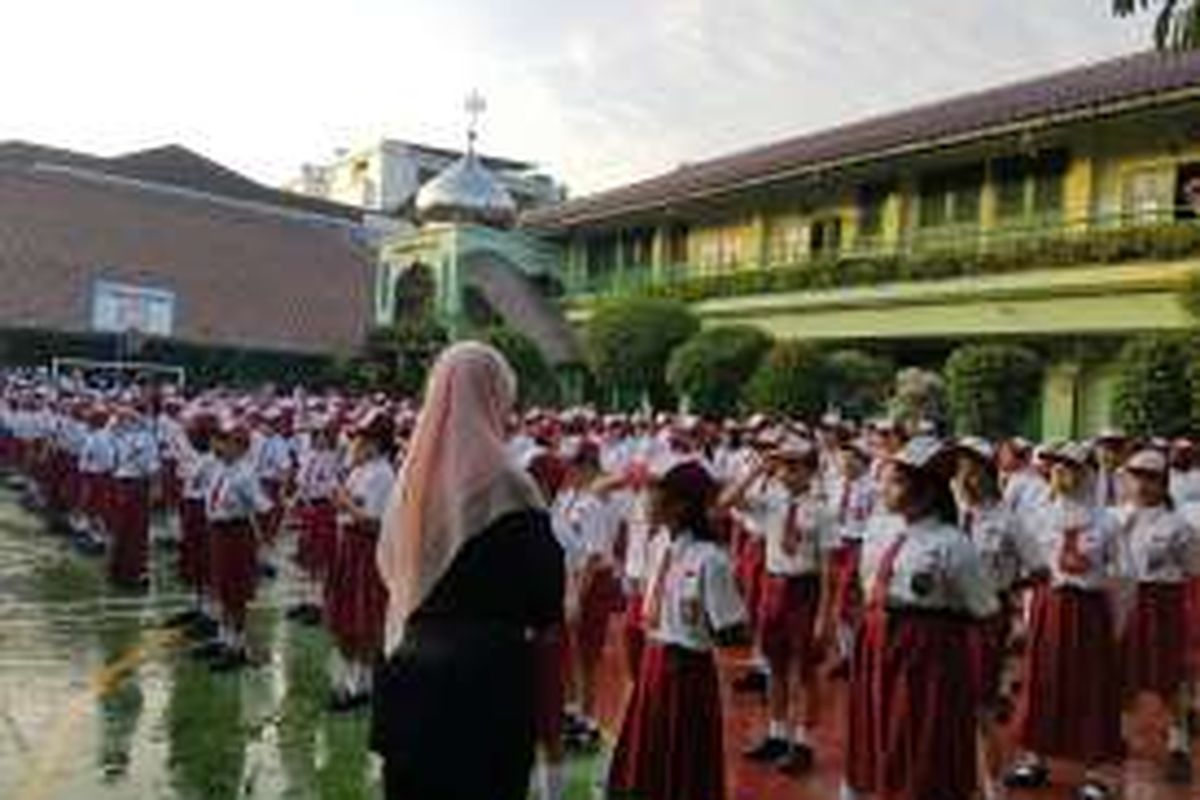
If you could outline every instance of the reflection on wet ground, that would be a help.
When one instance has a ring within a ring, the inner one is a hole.
[[[237,674],[214,674],[188,656],[185,643],[161,627],[162,621],[187,603],[171,575],[170,548],[158,547],[153,588],[147,596],[114,593],[104,584],[99,561],[74,553],[66,541],[46,531],[39,517],[22,509],[12,488],[0,488],[0,797],[22,800],[57,798],[360,798],[378,796],[375,773],[365,748],[365,716],[337,717],[325,713],[327,644],[323,632],[283,624],[278,609],[288,603],[288,577],[264,587],[250,623],[251,646],[263,666]]]

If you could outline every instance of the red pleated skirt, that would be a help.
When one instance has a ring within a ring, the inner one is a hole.
[[[766,550],[764,538],[746,535],[741,538],[739,548],[735,558],[735,579],[746,605],[750,624],[757,629],[758,617],[762,595],[762,587],[765,577]]]
[[[1105,592],[1060,588],[1044,590],[1032,608],[1024,692],[1018,734],[1022,746],[1040,755],[1094,764],[1112,763],[1124,757],[1124,747],[1121,731],[1122,693],[1119,656],[1109,598]]]
[[[232,520],[228,521],[215,521],[209,524],[210,577],[213,595],[226,615],[239,627],[245,624],[247,609],[255,594],[258,573],[257,544],[252,525],[248,520]]]
[[[819,664],[821,656],[814,646],[814,630],[820,602],[821,585],[819,576],[784,577],[768,575],[763,583],[761,607],[758,615],[760,647],[774,674],[784,675],[797,663],[803,678],[808,677]]]
[[[306,502],[299,510],[300,529],[298,538],[296,560],[301,569],[313,579],[323,580],[329,572],[337,551],[337,525],[336,510],[331,501]]]
[[[1179,690],[1187,684],[1189,677],[1188,635],[1188,592],[1185,584],[1145,584],[1138,585],[1136,600],[1127,623],[1122,645],[1124,688],[1128,694],[1147,692],[1156,694],[1166,702],[1173,703],[1177,699]]]
[[[847,781],[856,791],[902,800],[963,800],[976,790],[976,696],[970,676],[969,640],[973,623],[964,617],[941,612],[889,612],[878,628],[871,619],[858,633],[849,691],[846,766]]]
[[[327,585],[325,612],[329,629],[343,655],[359,660],[374,660],[381,652],[387,599],[387,591],[379,575],[376,563],[377,535],[358,526],[351,525],[341,528],[336,554]]]
[[[646,640],[644,623],[643,600],[642,594],[630,594],[626,599],[622,623],[622,631],[626,665],[631,677],[635,680],[639,671]]]
[[[198,590],[209,584],[209,547],[206,534],[205,500],[195,498],[184,498],[179,507],[181,535],[179,549],[178,572],[180,579],[185,585]]]
[[[137,584],[147,576],[149,553],[149,485],[146,479],[116,479],[111,482],[111,492],[109,504],[112,539],[109,552],[109,577],[115,583],[127,585]]]
[[[169,510],[179,508],[181,503],[182,484],[177,473],[177,461],[172,458],[163,458],[159,474],[160,488],[160,495],[159,499],[160,507]]]
[[[725,782],[721,702],[717,672],[712,654],[648,642],[614,753],[609,778],[609,788],[613,796],[635,798],[639,800],[725,800]]]
[[[0,433],[0,468],[11,469],[17,462],[16,455],[15,438],[9,433]]]
[[[861,614],[862,596],[860,587],[859,574],[862,546],[860,541],[844,541],[833,551],[831,565],[832,591],[832,607],[839,621],[848,624],[853,622]]]
[[[606,641],[610,617],[619,607],[622,600],[620,586],[612,569],[605,567],[594,571],[587,580],[580,598],[579,618],[574,633],[577,654],[583,664],[597,665],[602,657]]]

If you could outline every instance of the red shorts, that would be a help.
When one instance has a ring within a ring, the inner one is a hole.
[[[759,617],[760,646],[774,673],[783,675],[795,665],[799,667],[802,676],[807,677],[819,663],[821,655],[815,648],[814,631],[820,604],[821,582],[817,575],[793,576],[768,575],[764,582]]]

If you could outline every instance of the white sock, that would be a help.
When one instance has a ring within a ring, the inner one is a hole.
[[[788,736],[787,731],[787,724],[783,721],[773,719],[769,721],[768,730],[768,737],[774,739],[787,740]]]
[[[1188,727],[1186,723],[1175,723],[1170,726],[1168,733],[1168,748],[1169,752],[1190,752],[1190,747]]]
[[[859,800],[859,793],[843,781],[840,786],[839,791],[839,800]]]
[[[551,763],[543,760],[538,762],[538,782],[539,800],[563,800],[564,785],[562,763]]]
[[[794,733],[794,743],[800,745],[807,747],[811,746],[811,736],[808,727],[802,724],[797,726]]]

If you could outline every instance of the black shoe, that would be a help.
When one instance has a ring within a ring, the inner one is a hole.
[[[777,762],[789,755],[792,749],[791,745],[787,740],[768,736],[753,747],[743,752],[743,757],[751,761],[765,763]]]
[[[1049,770],[1045,765],[1038,763],[1029,763],[1015,766],[1004,776],[1003,783],[1008,788],[1031,789],[1043,788],[1049,784]]]
[[[1192,781],[1193,766],[1190,753],[1180,750],[1169,752],[1164,772],[1165,781],[1175,785],[1189,785]]]
[[[200,611],[196,609],[186,610],[173,615],[164,620],[161,627],[166,628],[179,628],[192,625],[200,619],[202,615]]]
[[[357,693],[353,694],[349,693],[335,692],[331,696],[326,706],[330,712],[336,714],[352,712],[361,708],[368,706],[370,702],[370,693]]]
[[[204,661],[215,661],[224,658],[228,652],[228,648],[222,642],[215,640],[212,640],[202,643],[191,649],[190,654],[193,659]]]
[[[733,681],[732,686],[733,690],[738,693],[766,693],[768,686],[769,678],[766,672],[758,669],[749,671]]]
[[[808,772],[813,768],[815,761],[815,756],[811,747],[803,744],[792,744],[789,748],[787,754],[775,762],[776,768],[783,774],[794,777],[802,775]]]
[[[1093,780],[1088,780],[1076,788],[1074,792],[1074,797],[1078,800],[1108,800],[1113,794],[1112,790],[1103,784]]]
[[[244,650],[236,650],[226,649],[223,655],[219,656],[210,663],[210,669],[214,672],[222,673],[240,670],[250,665],[251,663]]]
[[[261,562],[258,567],[258,573],[261,578],[267,580],[273,580],[277,578],[278,574],[278,570],[273,564],[265,562]]]
[[[211,639],[217,635],[219,628],[218,622],[204,614],[199,614],[197,618],[190,623],[185,630],[185,635],[192,640],[201,641]]]

